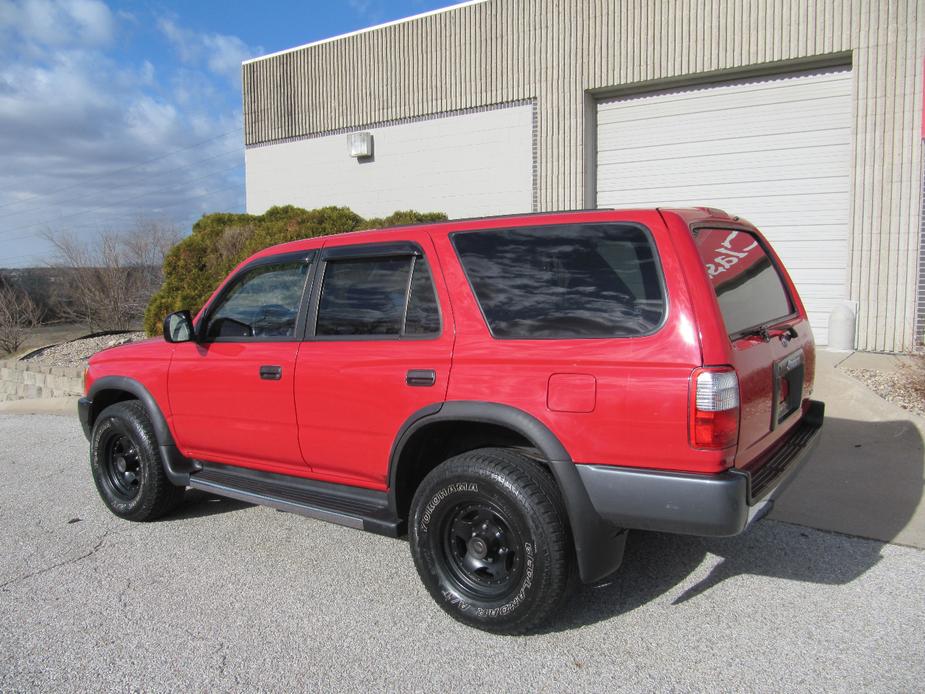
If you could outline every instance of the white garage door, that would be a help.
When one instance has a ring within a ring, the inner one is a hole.
[[[847,297],[848,227],[850,196],[851,76],[850,69],[836,69],[672,90],[605,101],[598,103],[597,204],[601,207],[708,205],[748,219],[765,233],[788,267],[807,308],[818,344],[827,344],[827,318],[834,305]]]

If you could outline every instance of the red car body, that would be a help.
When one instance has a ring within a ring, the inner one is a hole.
[[[403,473],[396,470],[396,452],[412,424],[452,403],[490,403],[524,414],[531,421],[517,435],[539,424],[561,444],[545,457],[565,457],[579,475],[569,479],[582,481],[597,514],[616,525],[699,534],[729,534],[741,530],[756,505],[749,489],[752,477],[770,462],[792,473],[821,424],[821,406],[811,401],[815,359],[814,344],[805,309],[787,272],[757,228],[717,210],[699,208],[567,212],[441,223],[307,239],[263,250],[229,275],[228,283],[244,268],[264,258],[399,241],[418,245],[430,266],[443,328],[434,339],[301,340],[256,342],[169,343],[160,338],[107,350],[92,358],[87,376],[88,401],[81,414],[87,427],[104,404],[113,401],[113,388],[96,387],[104,378],[131,379],[144,389],[159,409],[169,434],[160,443],[177,448],[178,460],[203,461],[389,494],[391,510],[401,519],[410,492],[399,490]],[[647,229],[657,251],[667,308],[661,324],[651,333],[633,337],[557,339],[500,339],[493,337],[450,235],[465,231],[629,222]],[[792,311],[776,322],[730,339],[711,281],[726,272],[725,282],[748,270],[753,240],[766,250],[792,299]],[[736,478],[736,519],[702,523],[681,511],[669,518],[672,503],[696,505],[701,501],[678,501],[670,494],[642,501],[631,511],[613,510],[634,505],[631,499],[605,500],[612,485],[595,477],[607,467],[621,470],[623,483],[645,472],[645,490],[662,478],[702,484]],[[697,446],[694,429],[705,425],[694,411],[697,373],[715,367],[737,375],[740,402],[731,422],[734,444],[716,448]],[[597,579],[606,567],[592,567],[592,536],[575,530],[583,578]],[[697,247],[692,228],[751,234],[713,247]],[[778,382],[771,371],[794,354],[800,355],[799,381]],[[433,371],[435,381],[428,387],[409,387],[408,373],[416,370]],[[777,405],[794,397],[791,388],[798,388],[798,406],[781,419],[774,418]],[[782,454],[811,419],[813,430],[800,435],[800,456]],[[280,367],[279,380],[258,379],[258,370],[267,363]],[[565,490],[573,527],[584,512]]]

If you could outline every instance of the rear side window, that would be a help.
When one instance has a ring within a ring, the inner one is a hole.
[[[427,264],[422,258],[416,257],[413,264],[411,285],[405,322],[404,333],[410,335],[418,335],[437,334],[440,329],[440,323],[438,305],[433,284]]]
[[[381,258],[359,258],[328,261],[324,273],[316,326],[316,336],[349,336],[386,337],[435,335],[440,329],[439,311],[431,277],[425,259],[413,255]]]
[[[638,226],[626,224],[584,224],[453,233],[452,240],[492,334],[500,338],[600,338],[638,336],[653,332],[662,322],[666,308],[660,273],[653,245],[647,232]]]
[[[735,336],[749,329],[772,323],[793,313],[793,305],[781,277],[772,261],[756,238],[748,232],[723,229],[697,229],[692,232],[697,248],[717,297],[729,336]]]

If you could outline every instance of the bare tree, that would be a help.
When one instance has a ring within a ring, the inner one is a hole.
[[[65,271],[63,286],[56,293],[56,309],[64,319],[85,324],[92,330],[105,329],[125,330],[138,326],[151,296],[159,287],[162,280],[162,266],[165,255],[180,238],[179,230],[171,226],[148,220],[141,220],[128,232],[101,232],[95,239],[85,241],[70,233],[48,233],[44,236],[56,249],[55,265]]]
[[[26,292],[10,284],[5,283],[0,286],[0,352],[11,354],[19,350],[24,343],[30,331],[40,323],[41,317],[41,311]]]

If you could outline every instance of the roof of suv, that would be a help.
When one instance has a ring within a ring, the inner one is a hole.
[[[259,251],[247,260],[283,253],[318,249],[330,238],[342,239],[373,236],[375,241],[387,241],[393,236],[399,236],[411,229],[448,233],[452,231],[498,228],[510,224],[517,226],[528,224],[556,224],[590,222],[637,214],[646,214],[670,212],[678,214],[688,223],[714,219],[719,222],[745,221],[716,208],[701,206],[686,208],[600,208],[545,212],[534,212],[456,219],[350,232],[340,234],[307,238],[273,246]]]

